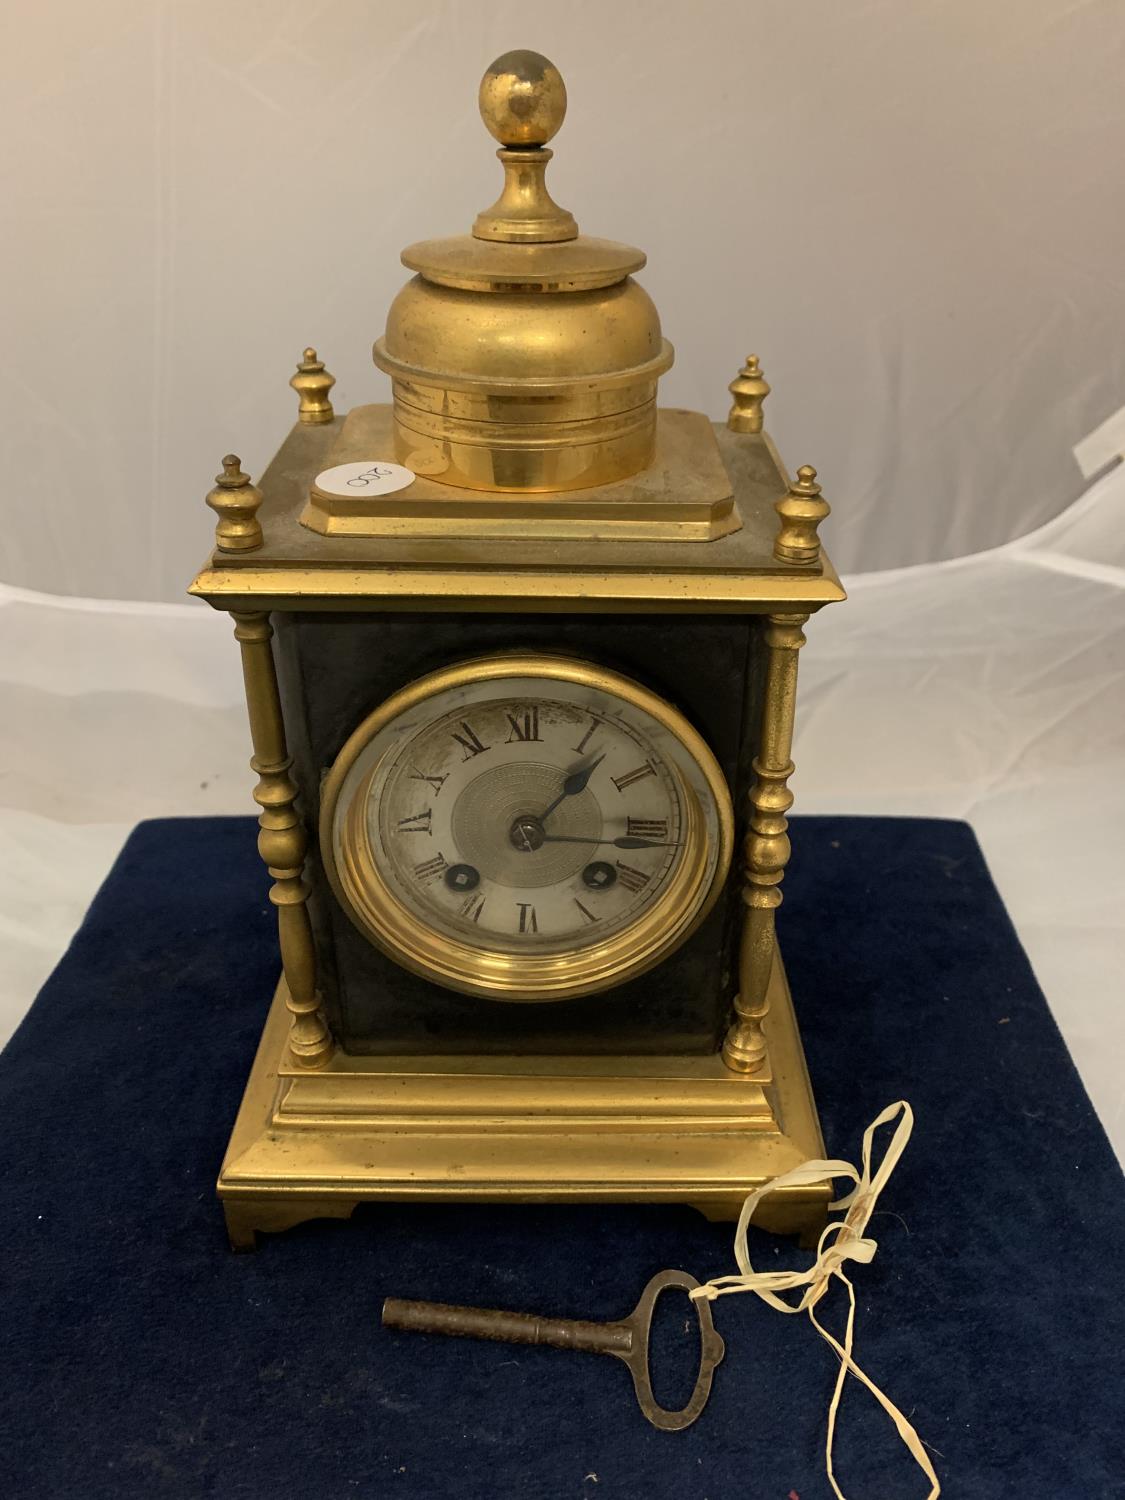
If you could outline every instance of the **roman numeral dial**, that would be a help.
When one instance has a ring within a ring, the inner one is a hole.
[[[652,877],[649,872],[638,868],[632,865],[617,861],[616,865],[618,881],[627,890],[633,893],[643,891],[650,881]]]
[[[399,820],[397,826],[400,832],[409,832],[431,834],[432,830],[432,809],[426,809],[426,811],[410,814]]]
[[[476,731],[468,722],[462,721],[458,728],[451,731],[453,740],[462,748],[462,762],[472,759],[476,756],[486,753],[489,747],[481,741]]]
[[[539,731],[539,708],[535,706],[521,708],[516,713],[506,712],[506,717],[510,730],[506,743],[521,742],[540,742],[541,738]]]
[[[611,778],[618,791],[623,793],[628,789],[646,778],[656,776],[657,772],[655,765],[649,761],[645,762],[622,774]]]
[[[684,790],[663,743],[655,743],[643,719],[603,701],[568,702],[544,693],[492,698],[481,692],[429,721],[422,715],[399,771],[387,776],[378,810],[379,832],[393,866],[403,871],[402,896],[439,932],[448,928],[475,945],[487,938],[525,950],[594,943],[641,921],[670,887],[680,863],[684,829]]]
[[[414,866],[413,871],[414,878],[421,883],[431,881],[441,874],[447,867],[447,862],[441,853],[429,859],[424,860]]]
[[[325,784],[325,816],[334,815],[335,885],[357,923],[386,951],[447,989],[514,999],[560,998],[617,986],[679,944],[730,858],[719,812],[730,800],[709,750],[673,709],[645,689],[605,670],[568,659],[511,655],[445,669],[409,686],[375,714],[371,740],[355,752],[356,735],[344,750],[357,756],[347,779],[334,767]]]
[[[629,816],[626,820],[626,836],[655,840],[663,840],[669,837],[669,822],[667,818],[637,818]]]

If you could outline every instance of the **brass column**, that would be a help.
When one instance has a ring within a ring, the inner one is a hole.
[[[333,1055],[333,1042],[322,1014],[315,983],[315,953],[303,873],[308,838],[294,806],[298,792],[288,773],[291,763],[287,750],[271,642],[273,631],[266,613],[231,613],[240,647],[254,754],[250,765],[260,778],[253,794],[260,807],[258,850],[274,881],[269,898],[277,909],[282,966],[289,993],[287,1004],[292,1017],[288,1045],[294,1063],[309,1070],[323,1067]]]
[[[755,781],[749,797],[751,809],[750,825],[744,842],[742,899],[746,907],[739,954],[739,993],[734,1003],[735,1017],[724,1042],[723,1059],[728,1069],[752,1074],[764,1070],[767,1060],[767,1046],[762,1025],[768,1006],[768,988],[775,955],[775,912],[782,899],[780,887],[790,852],[786,814],[795,799],[787,784],[794,767],[790,757],[796,696],[798,651],[806,639],[801,628],[808,614],[769,614],[763,638],[768,652],[760,746],[753,764]]]

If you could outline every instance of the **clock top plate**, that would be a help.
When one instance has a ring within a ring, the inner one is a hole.
[[[402,609],[579,610],[766,612],[815,610],[846,596],[824,551],[815,565],[778,562],[772,551],[779,523],[774,507],[790,480],[768,435],[733,433],[691,412],[661,412],[665,442],[651,473],[627,482],[642,504],[674,518],[677,506],[707,507],[722,517],[727,490],[735,528],[717,536],[671,528],[662,539],[645,539],[607,519],[596,535],[533,535],[525,525],[485,527],[485,536],[324,534],[307,525],[316,475],[352,454],[345,423],[376,436],[389,421],[389,407],[365,407],[321,425],[296,423],[261,479],[263,544],[250,552],[215,552],[188,591],[225,610],[360,608]],[[538,503],[559,511],[597,495],[591,491],[521,498],[523,510]],[[502,504],[510,497],[455,490],[469,505]],[[425,487],[427,500],[440,486],[422,480],[401,495]],[[700,464],[693,470],[689,458],[692,447],[700,449]],[[389,495],[390,511],[403,509],[401,496]],[[392,454],[370,453],[372,461]]]

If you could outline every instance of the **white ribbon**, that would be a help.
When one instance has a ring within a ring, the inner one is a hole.
[[[780,1175],[748,1196],[742,1208],[735,1232],[734,1251],[740,1274],[717,1278],[691,1291],[690,1297],[712,1299],[730,1293],[751,1291],[782,1313],[807,1312],[814,1327],[835,1352],[841,1364],[829,1409],[826,1436],[826,1470],[837,1500],[846,1500],[834,1474],[833,1451],[838,1408],[848,1372],[859,1378],[892,1419],[903,1442],[932,1485],[926,1500],[936,1500],[941,1491],[936,1473],[916,1431],[896,1405],[869,1379],[852,1358],[856,1304],[854,1286],[842,1267],[848,1261],[871,1262],[878,1244],[864,1233],[879,1196],[903,1152],[913,1128],[913,1113],[907,1101],[900,1101],[885,1108],[864,1133],[861,1171],[843,1160],[813,1160]],[[819,1238],[815,1262],[805,1271],[755,1271],[747,1247],[747,1229],[759,1201],[783,1186],[808,1186],[839,1176],[855,1182],[854,1190],[830,1204],[829,1210],[847,1209],[845,1218],[828,1223]],[[814,1310],[835,1275],[848,1291],[849,1311],[842,1345],[818,1320]],[[877,1128],[900,1117],[877,1171],[871,1171],[872,1141]],[[805,1288],[797,1303],[787,1302],[777,1293]]]

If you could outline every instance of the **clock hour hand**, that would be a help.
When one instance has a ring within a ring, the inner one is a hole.
[[[567,842],[585,844],[607,844],[620,849],[644,849],[658,847],[681,847],[681,841],[668,841],[654,840],[633,836],[621,836],[614,838],[602,838],[543,834],[543,842]]]
[[[561,792],[539,816],[539,821],[543,823],[565,798],[579,794],[585,790],[593,772],[605,757],[604,753],[597,756],[594,760],[572,772],[565,779]]]

